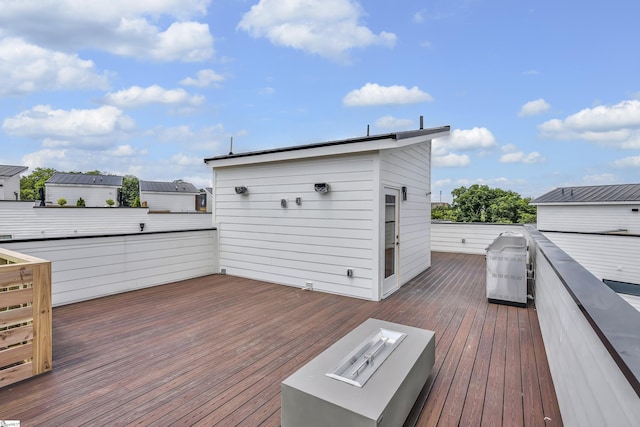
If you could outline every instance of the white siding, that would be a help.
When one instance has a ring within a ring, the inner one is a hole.
[[[629,234],[640,234],[640,208],[640,204],[612,204],[602,205],[538,205],[537,210],[537,228],[542,231],[566,231],[599,233],[622,229],[628,230]],[[632,209],[639,209],[639,212],[633,212]]]
[[[598,278],[640,284],[640,236],[603,235],[595,234],[561,233],[543,232],[546,237],[577,261]]]
[[[435,222],[431,223],[431,250],[439,252],[447,252],[473,254],[485,254],[488,246],[503,232],[510,232],[525,233],[523,225],[513,224],[468,223],[457,223]]]
[[[567,291],[551,265],[537,247],[536,252],[536,306],[549,364],[564,424],[568,426],[640,426],[640,400],[581,311]]]
[[[14,201],[20,199],[20,174],[12,177],[0,177],[0,200],[10,200]],[[16,198],[16,192],[19,197]]]
[[[46,203],[57,204],[58,199],[63,198],[67,201],[67,206],[76,206],[76,203],[79,198],[84,198],[86,207],[107,207],[106,200],[111,199],[115,202],[114,206],[118,206],[117,199],[117,191],[118,187],[105,186],[75,185],[51,184],[46,184]]]
[[[153,192],[141,192],[141,202],[146,202],[147,206],[150,210],[159,211],[182,212],[192,212],[196,211],[195,205],[196,203],[196,194],[167,193]]]
[[[5,248],[52,261],[52,293],[53,305],[61,305],[111,294],[133,290],[216,273],[218,269],[216,261],[217,257],[216,230],[89,238],[82,238],[20,242],[2,242]]]
[[[313,282],[313,289],[370,299],[375,299],[372,283],[377,287],[377,271],[374,267],[374,256],[377,252],[377,241],[373,240],[374,204],[373,167],[375,154],[335,156],[330,158],[277,162],[214,169],[214,220],[219,229],[220,247],[220,266],[229,274],[293,286],[304,287],[307,281]],[[330,192],[323,194],[314,192],[314,183],[325,182],[330,185]],[[233,188],[243,185],[249,188],[247,195],[237,195]],[[347,277],[348,268],[354,269],[354,277]],[[281,207],[281,199],[286,199],[288,208]],[[301,198],[301,205],[296,204],[296,197]]]
[[[430,141],[421,144],[417,144],[401,149],[396,149],[382,152],[380,166],[381,187],[388,186],[400,190],[403,186],[407,187],[407,200],[398,202],[400,206],[400,227],[399,266],[400,286],[431,266],[430,234],[431,214],[430,195],[430,165],[431,145]]]
[[[34,207],[34,201],[29,202],[0,202],[0,235],[7,235],[14,239],[48,238],[53,237],[131,233],[139,232],[140,223],[145,223],[144,232],[150,232],[176,230],[191,230],[212,227],[212,215],[205,213],[149,213],[147,208],[46,208]]]

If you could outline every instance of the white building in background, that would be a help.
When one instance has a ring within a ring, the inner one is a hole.
[[[81,197],[84,202],[86,207],[103,207],[108,206],[107,200],[113,200],[113,207],[119,206],[120,194],[123,178],[124,177],[111,175],[77,174],[67,173],[56,173],[45,182],[46,193],[45,198],[47,204],[57,204],[59,199],[64,198],[67,206],[75,206]]]
[[[180,181],[174,182],[165,182],[145,181],[139,180],[140,192],[140,199],[142,206],[147,207],[152,211],[185,212],[195,212],[200,210],[199,201],[197,197],[200,193],[198,189],[192,184]]]
[[[22,166],[0,165],[0,200],[20,200],[20,182],[21,174],[28,170],[28,167]]]
[[[431,142],[433,138],[449,135],[450,126],[245,153],[232,154],[205,159],[205,163],[213,168],[213,221],[219,232],[219,266],[222,271],[234,275],[373,300],[384,298],[431,265],[430,251],[431,171]]]
[[[537,206],[537,228],[541,231],[613,234],[611,233],[634,235],[640,235],[640,184],[621,184],[614,185],[567,187],[557,188],[532,200],[531,204]]]
[[[640,310],[640,184],[567,187],[557,188],[531,201],[537,208],[537,228],[550,240],[617,292],[630,303]]]

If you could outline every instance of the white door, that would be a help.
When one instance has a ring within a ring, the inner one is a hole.
[[[385,198],[384,221],[385,225],[384,246],[384,273],[382,295],[383,299],[394,291],[398,289],[398,263],[399,241],[399,190],[385,187],[384,192]]]

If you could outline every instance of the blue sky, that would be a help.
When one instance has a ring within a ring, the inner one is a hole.
[[[231,136],[237,152],[363,136],[370,124],[371,135],[418,128],[421,114],[426,127],[451,125],[451,137],[436,140],[433,147],[432,200],[451,201],[451,189],[476,183],[513,190],[532,198],[558,186],[640,183],[640,57],[638,53],[640,2],[468,0],[403,1],[305,0],[112,0],[103,3],[78,0],[0,1],[0,164],[51,167],[61,171],[99,171],[160,181],[183,179],[199,187],[210,186],[211,174],[202,159],[227,153]]]

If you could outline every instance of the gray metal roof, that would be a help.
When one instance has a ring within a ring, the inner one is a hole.
[[[640,184],[621,184],[619,185],[585,186],[571,187],[560,187],[532,200],[530,204],[565,203],[595,203],[618,202],[640,202]]]
[[[23,166],[22,166],[0,165],[0,177],[12,177],[25,171],[29,168],[25,166]]]
[[[262,155],[266,154],[301,150],[329,146],[342,145],[354,143],[387,139],[391,139],[398,140],[418,136],[441,133],[450,131],[450,126],[443,126],[441,127],[415,130],[362,137],[340,140],[294,146],[240,153],[235,154],[231,153],[224,155],[204,159],[204,162],[213,161],[222,159],[244,157]]]
[[[192,184],[184,182],[162,182],[144,181],[140,180],[139,183],[140,187],[140,191],[151,192],[176,193],[185,193],[189,194],[193,193],[198,194],[199,190]]]
[[[67,173],[56,173],[44,183],[46,184],[54,184],[77,185],[99,185],[121,187],[122,185],[123,177],[119,176],[111,175],[76,174]]]

